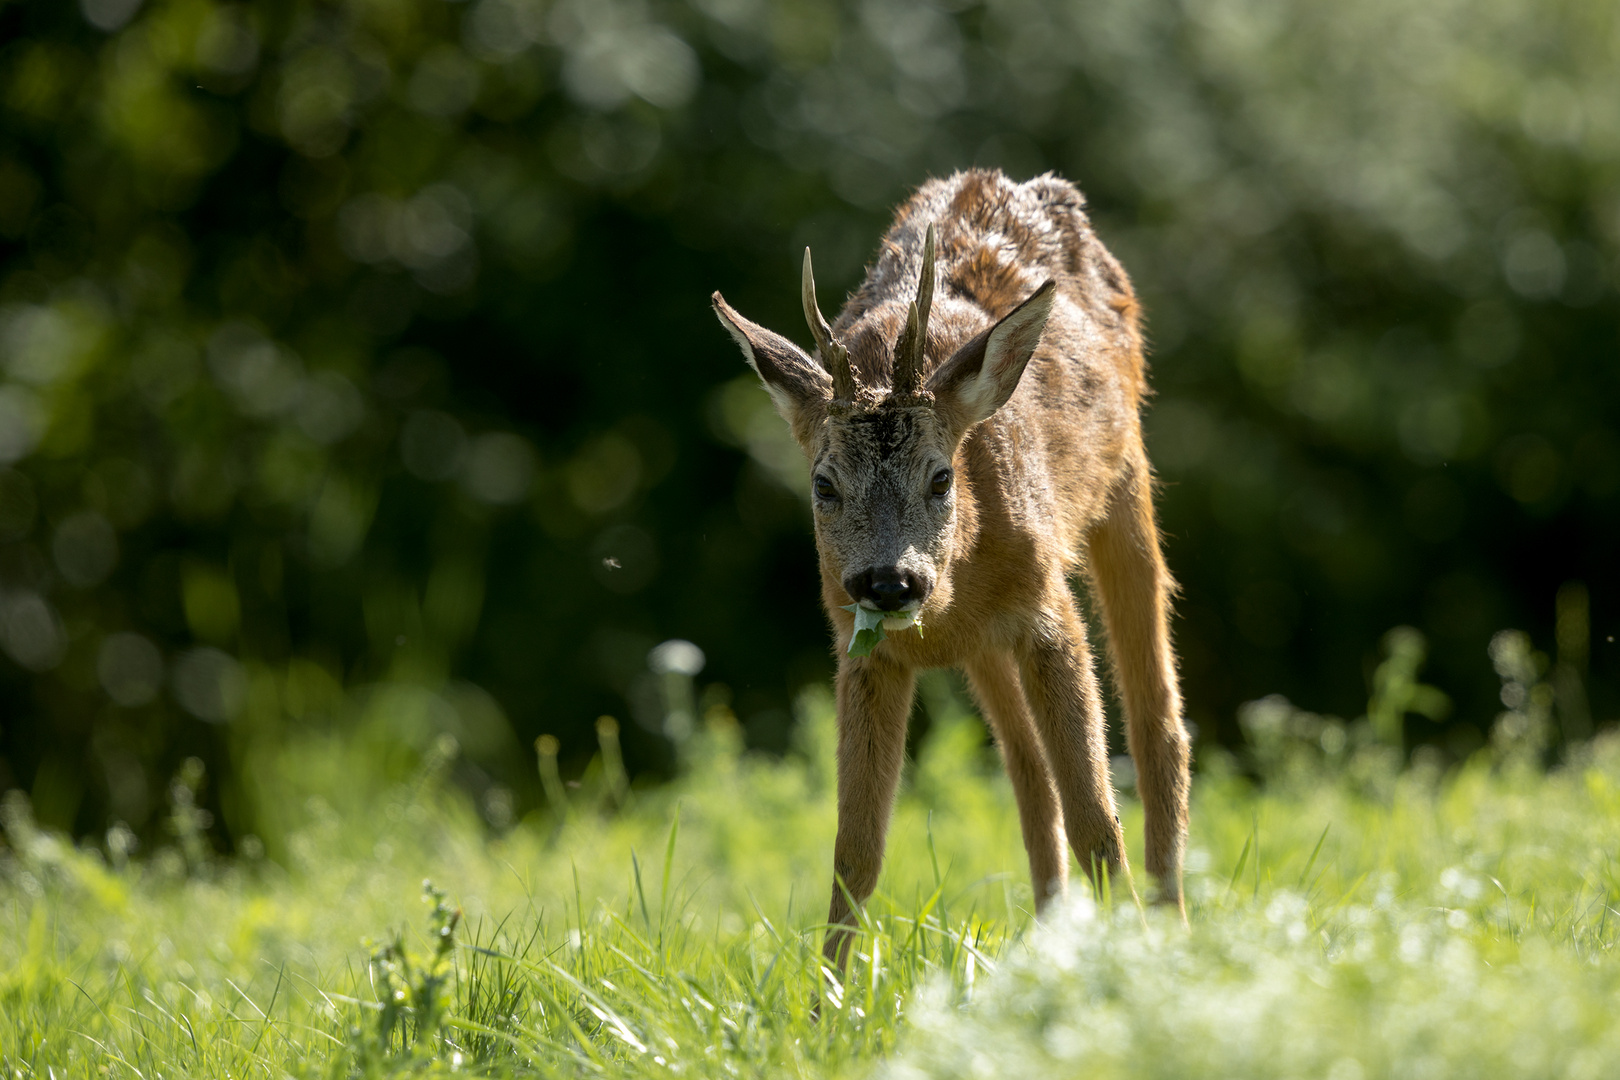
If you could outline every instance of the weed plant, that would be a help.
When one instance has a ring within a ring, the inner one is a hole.
[[[687,744],[685,778],[658,790],[629,789],[607,751],[576,790],[549,778],[550,808],[496,835],[443,776],[456,751],[448,742],[407,784],[373,784],[339,741],[285,751],[260,769],[266,793],[280,783],[290,827],[259,858],[215,859],[197,837],[194,770],[176,782],[173,848],[130,859],[126,836],[92,848],[36,828],[20,795],[6,802],[0,866],[0,1062],[7,1077],[509,1075],[578,1076],[1247,1076],[1620,1076],[1620,962],[1620,741],[1596,741],[1551,773],[1499,746],[1445,772],[1420,756],[1410,769],[1377,737],[1268,702],[1248,718],[1257,756],[1246,766],[1210,750],[1196,784],[1188,880],[1190,929],[1114,887],[1097,899],[1077,880],[1070,905],[1036,925],[1012,796],[976,719],[938,714],[900,797],[888,862],[846,976],[830,981],[818,962],[834,825],[830,703],[820,696],[804,701],[800,751],[778,762],[743,754],[734,727],[710,726]],[[1140,810],[1126,794],[1127,835],[1140,838]]]

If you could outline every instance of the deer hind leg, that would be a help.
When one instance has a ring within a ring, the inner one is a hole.
[[[876,658],[854,659],[843,657],[837,676],[838,728],[838,820],[834,856],[835,879],[833,883],[824,956],[839,970],[844,970],[854,935],[847,929],[856,923],[856,906],[863,904],[875,888],[881,867],[889,821],[903,761],[906,731],[915,682],[912,671]]]
[[[981,655],[964,666],[975,695],[999,745],[1018,805],[1022,832],[1028,856],[1037,912],[1044,910],[1050,900],[1066,893],[1068,869],[1063,817],[1058,794],[1011,654],[998,652]]]
[[[1094,590],[1108,634],[1110,652],[1127,721],[1129,746],[1136,766],[1138,790],[1144,806],[1146,864],[1159,886],[1158,902],[1176,906],[1186,918],[1182,892],[1182,861],[1188,824],[1189,751],[1168,624],[1170,597],[1175,587],[1163,559],[1151,501],[1151,482],[1145,463],[1117,491],[1108,517],[1092,530],[1089,542]]]
[[[1065,582],[1060,577],[1049,586],[1041,619],[1019,656],[1022,679],[1060,799],[1068,840],[1095,887],[1100,871],[1106,871],[1114,885],[1130,887],[1128,866],[1109,773],[1103,713],[1085,627]]]

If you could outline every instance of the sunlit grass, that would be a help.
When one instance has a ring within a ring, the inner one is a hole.
[[[1398,775],[1374,750],[1330,773],[1301,751],[1259,789],[1214,754],[1197,784],[1189,876],[1190,930],[1119,899],[1099,908],[1084,897],[1046,926],[1035,926],[1012,798],[973,721],[942,716],[911,770],[890,841],[891,857],[847,974],[834,985],[819,973],[834,819],[827,703],[808,703],[806,751],[777,764],[739,754],[734,733],[714,730],[689,747],[688,776],[665,790],[624,794],[598,771],[567,797],[567,815],[536,817],[495,838],[430,765],[413,783],[374,791],[357,782],[296,807],[299,825],[261,860],[222,864],[185,845],[122,865],[29,827],[24,803],[8,804],[0,915],[0,1058],[7,1076],[354,1075],[462,1070],[549,1075],[831,1076],[887,1070],[902,1075],[1297,1076],[1616,1075],[1620,1044],[1609,1019],[1620,1006],[1620,748],[1600,746],[1552,776],[1479,758],[1443,776],[1423,764]],[[1140,839],[1140,809],[1126,799],[1126,832]]]
[[[888,1071],[894,1076],[1295,1077],[1615,1076],[1620,1068],[1620,970],[1615,947],[1620,938],[1620,747],[1614,741],[1550,778],[1522,768],[1494,769],[1481,757],[1443,780],[1419,768],[1370,792],[1320,778],[1258,796],[1239,780],[1206,777],[1196,802],[1202,873],[1195,876],[1190,930],[1156,916],[1076,905],[1033,939],[1040,947],[1011,949],[992,988],[968,1011],[927,990],[912,1011],[903,1053]]]

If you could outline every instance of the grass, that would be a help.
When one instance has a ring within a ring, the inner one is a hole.
[[[467,800],[442,781],[451,746],[402,784],[330,783],[363,774],[339,741],[286,752],[259,776],[262,791],[299,792],[268,857],[220,862],[197,843],[185,784],[176,789],[178,847],[128,862],[33,828],[20,798],[5,805],[8,852],[0,853],[0,1063],[7,1077],[513,1074],[555,1076],[1209,1076],[1611,1076],[1620,1074],[1620,962],[1620,743],[1596,743],[1552,775],[1484,754],[1445,773],[1423,762],[1401,773],[1375,744],[1326,757],[1311,740],[1279,734],[1267,748],[1268,783],[1258,788],[1213,751],[1197,780],[1189,868],[1190,930],[1119,900],[1098,904],[1085,895],[1036,927],[1012,797],[973,720],[942,715],[910,771],[889,843],[890,857],[850,971],[812,1019],[834,822],[829,705],[807,701],[804,753],[775,763],[740,754],[733,730],[711,730],[690,744],[687,777],[659,791],[629,792],[601,769],[555,808],[492,837]],[[1126,798],[1126,831],[1140,843],[1140,810]]]

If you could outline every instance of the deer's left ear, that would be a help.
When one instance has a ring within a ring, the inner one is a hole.
[[[742,350],[745,359],[760,377],[781,415],[792,425],[800,411],[809,405],[824,403],[832,398],[832,378],[801,349],[785,338],[743,317],[727,304],[718,291],[712,297],[715,314]]]
[[[1012,396],[1028,362],[1041,339],[1055,299],[1056,283],[1049,281],[1000,321],[961,347],[930,376],[926,387],[935,394],[939,409],[949,413],[954,425],[962,432],[992,415]]]

